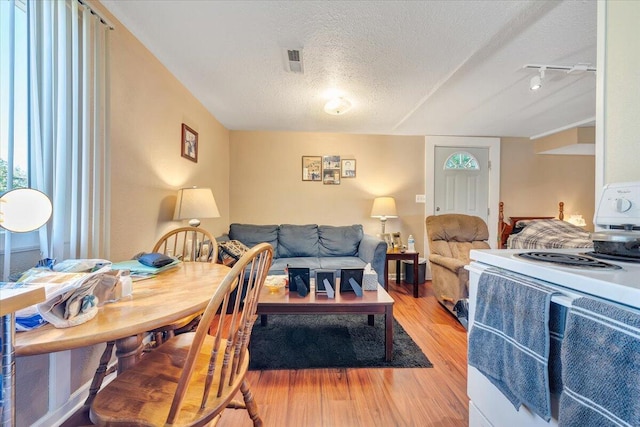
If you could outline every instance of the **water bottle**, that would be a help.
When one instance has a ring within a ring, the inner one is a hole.
[[[411,252],[415,252],[415,241],[413,236],[411,235],[409,235],[408,240],[408,251]]]

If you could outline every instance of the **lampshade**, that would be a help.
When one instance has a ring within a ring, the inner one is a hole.
[[[178,193],[173,219],[178,220],[189,219],[189,225],[196,227],[200,225],[200,218],[216,218],[220,216],[213,194],[210,188],[201,188],[193,187],[180,189]]]
[[[52,205],[48,197],[43,193],[37,190],[29,188],[21,188],[8,191],[0,197],[0,226],[12,232],[28,232],[36,230],[45,224],[51,216],[52,210]]]
[[[397,218],[397,214],[395,200],[393,197],[377,197],[374,201],[371,213],[371,217],[378,218]]]
[[[379,218],[381,222],[381,231],[383,235],[385,232],[385,225],[387,218],[397,218],[397,214],[395,200],[393,197],[377,197],[374,201],[371,213],[371,217]]]

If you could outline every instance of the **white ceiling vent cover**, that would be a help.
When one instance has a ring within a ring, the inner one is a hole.
[[[296,73],[304,73],[302,49],[283,49],[283,54],[285,62],[285,67],[286,71]]]

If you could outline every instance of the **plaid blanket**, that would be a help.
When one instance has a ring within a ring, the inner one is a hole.
[[[519,233],[510,235],[507,241],[507,248],[516,249],[583,248],[593,247],[593,243],[590,238],[589,233],[582,228],[561,220],[553,219],[548,219],[544,220],[528,220],[525,225]],[[523,225],[524,221],[520,221],[519,225]]]

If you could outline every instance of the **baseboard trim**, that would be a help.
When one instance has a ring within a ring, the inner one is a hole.
[[[92,380],[91,379],[76,390],[69,398],[68,402],[64,404],[55,410],[48,413],[31,425],[34,427],[57,427],[61,425],[78,411],[81,409],[88,395]],[[104,378],[103,385],[104,386],[111,382],[116,377],[116,373],[113,373]]]

